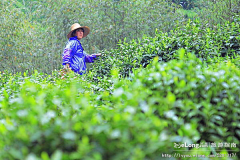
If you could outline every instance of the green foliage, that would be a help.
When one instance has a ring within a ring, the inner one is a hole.
[[[209,26],[210,27],[214,28],[215,26],[219,24],[223,24],[227,21],[233,22],[237,20],[237,18],[239,22],[239,13],[240,9],[239,0],[221,0],[223,1],[211,0],[206,1],[204,0],[200,0],[198,7],[197,7],[193,9],[198,15],[202,22]]]
[[[69,1],[65,0],[56,1],[52,0],[31,1],[25,0],[14,0],[10,2],[3,0],[0,11],[1,15],[1,37],[3,40],[0,44],[1,51],[0,54],[0,61],[6,63],[1,63],[1,71],[6,70],[10,70],[14,73],[19,72],[23,72],[27,70],[32,73],[36,69],[40,70],[45,73],[50,73],[55,69],[59,69],[61,65],[61,57],[62,51],[67,40],[66,36],[72,23],[78,22],[82,25],[88,25],[91,29],[91,34],[82,41],[84,48],[89,54],[98,52],[99,50],[115,48],[120,38],[122,41],[126,36],[128,41],[132,39],[141,38],[143,34],[150,35],[154,35],[155,28],[162,28],[163,31],[168,31],[174,26],[177,19],[185,19],[178,13],[174,13],[176,6],[174,5],[168,6],[168,2],[155,0],[147,1],[140,0],[132,1],[105,1],[100,0],[94,1],[88,0],[83,3],[76,0]],[[162,23],[155,23],[157,21]]]
[[[110,70],[114,67],[118,68],[122,76],[127,76],[131,73],[133,68],[137,68],[141,66],[145,67],[151,62],[154,57],[158,56],[160,61],[166,62],[173,59],[178,58],[176,52],[178,49],[183,48],[188,52],[194,53],[198,58],[207,63],[211,63],[215,60],[214,57],[231,57],[236,58],[240,53],[240,43],[239,30],[240,28],[239,23],[227,23],[223,26],[218,26],[218,29],[214,30],[207,27],[202,27],[199,22],[200,21],[194,20],[196,21],[189,21],[184,27],[180,26],[173,30],[169,33],[165,33],[160,31],[156,31],[155,37],[144,37],[140,40],[137,41],[133,40],[128,43],[125,41],[119,43],[119,47],[120,48],[108,51],[105,51],[101,59],[99,60],[92,66],[91,71],[95,73],[95,77],[102,77],[110,74]]]
[[[199,2],[199,0],[172,0],[172,2],[182,6],[183,8],[188,10],[193,8],[196,7],[197,7],[197,5]]]
[[[240,53],[239,20],[238,11],[239,7],[238,0],[204,1],[187,0],[184,7],[187,11],[182,9],[177,1],[141,0],[128,1],[124,0],[116,0],[112,1],[102,0],[80,2],[76,0],[42,0],[38,1],[24,0],[2,0],[0,11],[0,133],[0,159],[41,159],[45,160],[54,159],[161,159],[163,154],[185,153],[192,155],[206,150],[203,155],[207,155],[219,153],[236,155],[232,159],[240,159],[239,147],[231,147],[183,148],[178,149],[174,147],[175,143],[201,144],[206,142],[225,143],[235,143],[239,146],[240,130],[240,98]],[[61,55],[69,28],[75,22],[91,27],[91,34],[81,42],[88,53],[102,52],[103,56],[93,64],[89,66],[90,70],[86,75],[82,76],[71,73],[64,75],[53,69],[59,69],[61,65]]]
[[[186,15],[184,16],[190,19],[194,19],[198,18],[198,15],[195,11],[191,10],[178,9],[177,12]]]
[[[44,35],[40,23],[31,23],[31,14],[27,15],[22,12],[20,8],[13,6],[19,3],[15,1],[7,2],[9,1],[4,1],[0,3],[4,4],[3,5],[0,10],[1,14],[2,14],[0,23],[1,25],[1,33],[0,31],[1,38],[0,49],[1,47],[0,58],[0,65],[1,71],[7,70],[13,73],[19,72],[23,72],[27,70],[32,73],[37,69],[41,68],[41,71],[44,72],[52,71],[55,67],[59,66],[60,56],[51,51],[57,48],[54,46],[61,47],[58,45],[59,39],[52,39],[50,43],[49,34]],[[61,48],[58,48],[60,52]]]
[[[164,153],[175,154],[174,143],[193,143],[216,142],[239,143],[239,108],[240,104],[239,97],[240,91],[239,86],[240,70],[230,60],[206,66],[193,54],[185,53],[185,50],[180,50],[178,54],[179,59],[160,64],[157,58],[146,68],[140,68],[134,71],[130,77],[119,79],[119,72],[116,68],[111,71],[112,78],[104,80],[112,83],[106,84],[110,90],[102,89],[103,84],[90,82],[91,76],[79,77],[72,73],[61,80],[57,72],[50,76],[36,72],[30,76],[25,72],[24,76],[1,73],[0,108],[0,155],[0,159],[74,159],[158,159]],[[183,154],[188,150],[188,154],[194,154],[197,149],[185,148],[177,152]],[[225,153],[230,148],[214,148]],[[239,148],[232,148],[235,153],[239,153]],[[205,152],[207,156],[211,152]]]
[[[125,0],[114,1],[98,0],[94,1],[88,0],[83,3],[76,0],[69,1],[65,0],[57,0],[59,1],[47,0],[34,1],[26,0],[14,0],[10,1],[4,0],[0,2],[1,6],[0,11],[1,16],[0,21],[1,30],[0,35],[1,40],[0,47],[0,71],[8,70],[13,73],[29,71],[31,74],[36,69],[45,73],[50,73],[55,69],[60,69],[61,65],[61,54],[67,40],[66,36],[72,23],[78,22],[82,25],[88,25],[91,29],[91,34],[82,41],[85,49],[89,54],[99,52],[99,50],[117,48],[118,40],[129,42],[133,39],[141,39],[144,34],[151,37],[155,36],[155,28],[165,33],[174,29],[178,25],[185,25],[188,18],[194,19],[199,18],[201,26],[207,26],[215,30],[218,24],[223,24],[227,21],[234,22],[239,22],[239,5],[238,0],[210,1],[187,1],[188,4],[193,4],[191,10],[183,10],[182,8],[171,1],[160,0],[150,0],[152,1],[140,0],[131,1]]]

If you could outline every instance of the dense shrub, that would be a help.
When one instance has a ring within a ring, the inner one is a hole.
[[[229,61],[207,66],[192,54],[185,54],[183,49],[178,56],[179,60],[173,60],[166,63],[159,64],[157,58],[146,68],[140,68],[136,70],[127,78],[119,79],[120,73],[117,68],[111,71],[112,78],[106,80],[111,81],[108,86],[112,90],[98,89],[104,84],[91,83],[85,80],[92,77],[77,77],[72,73],[63,80],[53,76],[44,77],[36,72],[31,76],[9,75],[9,80],[5,80],[0,92],[0,134],[0,159],[50,159],[105,159],[161,159],[163,154],[167,153],[172,155],[176,152],[182,154],[189,150],[188,154],[195,154],[205,149],[204,156],[215,152],[224,154],[231,149],[233,154],[239,157],[239,148],[218,147],[214,148],[181,148],[182,151],[175,151],[174,143],[188,143],[223,142],[239,144],[239,116],[240,74],[239,69]]]
[[[224,155],[226,159],[239,159],[240,118],[240,47],[238,6],[238,0],[226,1],[197,1],[193,0],[179,1],[140,0],[128,1],[119,0],[109,1],[105,0],[97,1],[87,0],[80,4],[78,0],[61,0],[57,1],[49,0],[34,1],[28,0],[2,0],[0,11],[0,41],[0,159],[54,160],[67,159],[161,159],[167,154],[174,159],[183,159],[182,155],[196,155],[200,153],[205,156],[216,155],[215,159],[219,159],[220,154]],[[82,43],[88,43],[85,48],[89,53],[101,51],[103,55],[94,65],[89,65],[90,71],[82,76],[72,73],[62,75],[61,71],[52,71],[61,67],[61,54],[69,27],[73,22],[77,21],[93,28],[91,34]],[[190,147],[176,148],[176,144],[208,144],[208,147],[198,148]],[[191,13],[192,20],[198,15],[199,19],[186,21],[184,13]],[[186,1],[184,8],[191,9],[187,11],[170,2],[181,3]],[[190,156],[189,159],[199,159]],[[115,46],[119,40],[118,47]],[[104,48],[112,50],[101,50]],[[217,144],[211,147],[210,144]]]
[[[240,46],[239,21],[235,23],[227,23],[223,26],[218,26],[218,30],[213,30],[207,27],[202,27],[197,19],[196,21],[189,21],[184,27],[180,26],[176,28],[169,33],[165,33],[160,31],[156,31],[155,37],[143,37],[143,39],[137,41],[133,40],[129,43],[124,41],[119,43],[119,48],[114,50],[106,51],[103,56],[92,68],[93,72],[96,72],[96,76],[102,77],[110,73],[111,68],[115,66],[120,69],[120,74],[127,77],[133,68],[137,68],[140,66],[146,67],[152,60],[156,56],[158,56],[160,61],[166,62],[172,59],[176,58],[176,52],[179,48],[183,48],[187,50],[187,52],[192,52],[199,58],[206,62],[210,62],[214,60],[214,57],[229,57],[236,58],[240,53]]]
[[[0,2],[1,6],[0,11],[0,41],[1,39],[0,48],[0,71],[8,70],[13,73],[29,71],[33,73],[36,69],[45,73],[50,73],[55,69],[61,69],[61,55],[67,41],[66,35],[69,31],[72,24],[77,22],[84,26],[89,26],[91,29],[91,33],[81,41],[86,52],[92,54],[104,49],[116,48],[118,40],[127,37],[128,41],[135,38],[141,38],[143,34],[154,35],[155,28],[162,28],[163,31],[168,31],[176,24],[175,21],[180,19],[184,21],[183,14],[175,13],[176,5],[169,5],[164,1],[155,0],[147,1],[143,0],[129,1],[89,0],[82,2],[78,0],[57,0],[41,0],[37,1],[23,0],[14,0],[10,1],[4,0]],[[160,20],[163,23],[155,23]]]
[[[125,38],[127,43],[133,39],[141,39],[144,34],[154,38],[156,28],[164,33],[168,33],[178,25],[183,26],[188,19],[200,19],[200,26],[207,26],[213,30],[219,24],[223,24],[227,21],[233,22],[239,19],[239,0],[224,0],[220,1],[204,0],[199,1],[193,0],[147,0],[115,0],[111,1],[107,0],[85,0],[83,3],[78,0],[40,0],[36,1],[28,0],[2,0],[0,3],[1,6],[0,11],[0,71],[8,70],[13,73],[29,71],[32,74],[36,69],[42,72],[50,74],[55,69],[61,69],[61,54],[67,40],[66,36],[72,23],[78,22],[82,25],[88,25],[91,29],[91,34],[82,40],[85,51],[90,54],[98,52],[104,49],[109,50],[117,47],[117,43]],[[184,10],[179,4],[183,3],[190,7],[195,7],[190,10]]]

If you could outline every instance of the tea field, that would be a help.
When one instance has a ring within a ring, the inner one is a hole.
[[[165,61],[163,56],[154,56],[151,51],[155,54],[158,50],[154,46],[165,45],[150,39],[154,42],[147,41],[147,37],[140,42],[123,43],[119,50],[106,51],[105,56],[92,66],[92,70],[88,74],[81,76],[71,73],[62,76],[58,70],[49,75],[36,71],[31,75],[26,72],[14,74],[6,72],[1,72],[0,95],[0,134],[0,159],[22,159],[33,160],[86,159],[170,159],[200,159],[196,156],[205,156],[205,159],[219,159],[220,155],[225,157],[221,159],[239,159],[240,117],[240,70],[239,65],[240,60],[239,53],[232,50],[232,56],[214,56],[205,58],[184,49],[179,49],[174,51],[170,60],[162,49],[162,53],[167,57]],[[147,57],[142,50],[147,50],[150,58],[145,61],[141,60],[130,63],[134,57]],[[127,53],[122,57],[125,61],[110,56],[114,51],[118,57],[122,52]],[[127,65],[134,65],[130,71]],[[202,147],[193,147],[194,143]],[[164,38],[162,35],[155,38]],[[143,48],[136,47],[141,44]],[[138,50],[141,56],[137,55]],[[141,64],[147,62],[148,65]],[[109,67],[109,71],[104,69]],[[98,64],[105,61],[102,65]]]
[[[189,159],[194,160],[236,160],[240,159],[240,31],[239,0],[214,1],[210,0],[136,0],[132,1],[124,0],[85,0],[84,3],[77,0],[40,0],[36,1],[26,0],[2,0],[0,11],[0,138],[0,160],[69,160],[73,159],[94,160],[160,160],[164,159],[175,160]],[[64,73],[61,64],[61,56],[69,27],[76,21],[91,28],[91,33],[81,42],[88,53],[103,53],[93,64],[89,64],[87,74],[81,76],[72,72]]]

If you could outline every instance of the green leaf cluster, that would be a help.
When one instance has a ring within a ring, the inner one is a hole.
[[[132,71],[132,69],[137,68],[141,66],[145,67],[151,62],[154,57],[159,56],[159,62],[166,62],[173,59],[179,59],[179,54],[177,54],[177,51],[182,48],[189,52],[193,53],[205,63],[207,64],[216,62],[220,60],[229,59],[235,59],[235,64],[239,66],[239,62],[240,48],[240,39],[239,28],[240,30],[239,22],[234,23],[229,23],[229,22],[224,25],[219,25],[217,30],[213,30],[207,27],[202,27],[199,21],[195,20],[196,21],[190,21],[184,26],[179,26],[172,30],[168,33],[156,30],[156,33],[154,37],[149,37],[145,36],[137,41],[133,40],[129,42],[123,41],[118,42],[119,48],[110,50],[104,52],[102,58],[95,63],[90,70],[95,74],[95,77],[103,77],[110,74],[110,70],[115,67],[119,69],[121,75],[125,77],[129,75]]]
[[[240,69],[230,60],[222,62],[206,65],[198,58],[194,54],[188,53],[184,50],[178,50],[178,58],[165,63],[159,63],[157,57],[145,68],[141,67],[135,70],[126,78],[119,78],[120,72],[118,68],[112,69],[110,78],[105,78],[99,83],[95,83],[90,75],[79,77],[73,73],[69,74],[63,80],[57,72],[50,76],[45,75],[36,71],[31,76],[26,73],[14,75],[7,73],[1,73],[0,109],[0,159],[7,159],[123,159],[157,159],[162,158],[162,154],[174,154],[178,149],[174,147],[174,143],[194,143],[217,142],[235,143],[239,145],[239,132],[240,80]],[[229,153],[225,150],[232,150],[237,154],[234,159],[239,158],[239,148],[218,147],[214,148],[208,147],[199,149],[183,148],[176,153],[184,154],[186,150],[190,154],[194,154],[204,148],[206,156],[212,153]]]
[[[61,68],[61,55],[66,42],[66,37],[72,24],[77,22],[84,26],[89,26],[92,32],[85,38],[82,41],[85,50],[89,54],[96,53],[104,49],[109,50],[117,47],[119,40],[129,42],[133,39],[137,40],[142,39],[143,35],[154,37],[156,28],[164,33],[172,34],[169,32],[178,26],[186,26],[188,19],[199,19],[199,26],[206,26],[212,30],[218,30],[217,24],[224,25],[226,21],[235,22],[239,22],[239,5],[238,0],[209,1],[202,1],[188,0],[187,4],[193,4],[191,10],[185,10],[179,5],[180,1],[150,0],[136,0],[132,1],[126,0],[85,0],[83,3],[76,0],[67,1],[69,0],[40,0],[36,1],[24,0],[2,0],[0,3],[1,6],[0,11],[0,71],[8,70],[13,73],[29,71],[32,74],[36,69],[42,72],[50,74],[53,70]]]

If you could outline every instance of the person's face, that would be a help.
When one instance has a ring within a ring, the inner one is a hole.
[[[78,40],[79,38],[79,40],[83,38],[83,34],[84,32],[82,28],[78,29],[76,31],[75,37],[76,35]]]

